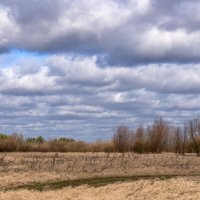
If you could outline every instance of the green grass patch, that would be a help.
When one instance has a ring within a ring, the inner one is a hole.
[[[200,176],[200,174],[171,174],[165,175],[167,174],[163,175],[136,175],[128,176],[108,177],[102,177],[88,178],[82,179],[68,180],[54,181],[40,182],[36,182],[18,186],[14,187],[7,188],[5,189],[6,191],[11,190],[15,190],[24,189],[41,191],[48,190],[52,190],[61,189],[67,187],[75,187],[83,185],[86,185],[94,187],[99,187],[119,182],[132,181],[134,181],[142,179],[144,180],[149,179],[154,179],[165,180],[167,179],[179,177]]]

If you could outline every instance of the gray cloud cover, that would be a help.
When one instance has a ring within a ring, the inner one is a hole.
[[[186,118],[199,114],[200,86],[200,6],[200,2],[196,0],[123,0],[86,0],[54,0],[0,0],[0,6],[0,125],[1,131],[9,132],[16,131],[22,131],[27,135],[43,135],[47,137],[52,137],[65,135],[80,139],[93,140],[99,138],[109,138],[118,124],[124,123],[133,128],[143,123],[149,124],[155,116],[163,116],[176,123],[183,123]]]
[[[100,1],[94,0],[76,0],[72,1],[66,0],[45,0],[41,1],[37,0],[1,0],[0,5],[0,17],[4,19],[0,23],[1,30],[0,33],[0,49],[4,49],[21,48],[29,51],[46,52],[50,53],[57,52],[71,52],[77,54],[89,54],[98,55],[103,63],[108,63],[114,65],[133,65],[141,63],[168,62],[178,63],[189,62],[199,62],[200,52],[200,39],[199,25],[200,20],[199,13],[200,3],[196,0],[185,0],[175,1],[171,0],[167,1],[163,0],[128,0],[124,1],[112,0],[104,0]]]
[[[163,116],[177,123],[181,122],[199,111],[200,89],[200,64],[187,64],[182,66],[175,64],[163,64],[161,65],[153,64],[131,68],[123,67],[99,67],[96,61],[98,57],[82,57],[76,58],[66,55],[54,55],[48,56],[44,59],[36,58],[28,59],[24,58],[15,62],[15,66],[11,65],[0,69],[0,102],[1,126],[3,130],[14,130],[18,131],[22,130],[27,134],[38,134],[41,130],[47,137],[65,134],[71,134],[72,137],[92,139],[110,137],[114,129],[118,124],[125,123],[132,127],[135,127],[143,123],[150,123],[155,116]],[[30,63],[34,63],[34,68]]]

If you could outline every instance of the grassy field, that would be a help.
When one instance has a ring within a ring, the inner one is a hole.
[[[196,180],[191,179],[193,178],[175,178],[177,179],[159,180],[140,180],[131,182],[127,182],[111,184],[105,186],[99,187],[93,187],[85,185],[79,186],[74,188],[70,187],[65,188],[57,190],[47,190],[42,192],[31,190],[20,190],[14,191],[0,192],[0,199],[24,200],[30,199],[33,200],[37,199],[44,200],[68,200],[72,199],[81,200],[110,200],[130,200],[141,200],[148,199],[152,200],[156,199],[160,200],[165,199],[179,199],[183,200],[188,199],[194,200],[195,199],[200,199],[200,183]]]
[[[8,153],[4,154],[0,154],[0,199],[91,199],[161,199],[200,199],[200,159],[193,154],[189,154],[185,156],[176,155],[171,153],[155,154],[140,154],[128,153],[124,154],[114,153],[49,153]]]

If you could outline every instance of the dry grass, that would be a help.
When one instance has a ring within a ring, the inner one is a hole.
[[[19,184],[37,181],[57,180],[61,180],[101,176],[115,176],[132,175],[165,174],[185,174],[194,173],[196,174],[200,172],[200,159],[194,155],[180,156],[171,153],[157,154],[130,154],[97,153],[60,153],[56,156],[55,153],[10,153],[8,154],[0,154],[0,160],[3,159],[0,163],[0,188],[13,184]]]
[[[72,199],[79,200],[112,200],[112,199],[119,200],[145,200],[143,199],[154,200],[175,199],[181,200],[190,199],[194,200],[196,199],[200,199],[200,183],[194,180],[187,178],[180,178],[176,179],[172,179],[163,181],[159,180],[141,180],[133,182],[119,183],[96,188],[92,187],[85,186],[81,186],[74,188],[69,187],[64,189],[52,191],[47,191],[41,192],[24,190],[4,192],[0,192],[0,199],[5,200],[34,200],[38,199],[43,200],[56,200],[54,199],[63,200],[68,200]]]
[[[193,154],[189,154],[185,156],[176,155],[171,153],[155,154],[136,154],[128,153],[124,154],[114,153],[57,153],[10,153],[6,154],[0,154],[0,192],[0,199],[84,199],[110,199],[114,197],[120,199],[142,199],[141,197],[152,199],[155,194],[157,199],[167,199],[171,195],[178,195],[170,199],[181,199],[181,196],[189,195],[187,199],[198,199],[200,190],[200,184],[190,178],[180,178],[161,181],[162,180],[141,180],[128,183],[122,183],[104,186],[105,187],[95,188],[87,186],[82,186],[74,188],[75,189],[69,187],[61,190],[40,192],[24,190],[2,192],[6,188],[10,188],[34,182],[56,181],[67,180],[72,180],[82,178],[116,176],[142,175],[177,174],[200,174],[200,159]],[[114,190],[115,190],[120,194],[115,194]],[[162,198],[159,195],[163,194]]]

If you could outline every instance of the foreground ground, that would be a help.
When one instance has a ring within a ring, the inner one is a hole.
[[[194,180],[191,178],[175,178],[177,179],[159,180],[140,180],[131,182],[117,183],[101,187],[97,187],[79,186],[74,188],[68,187],[63,189],[55,190],[49,190],[41,192],[36,191],[22,190],[14,191],[0,192],[0,199],[3,200],[28,200],[26,199],[35,200],[56,200],[90,200],[114,200],[127,200],[131,199],[138,200],[147,199],[151,200],[174,199],[185,199],[197,200],[200,199],[200,184],[198,180]]]
[[[12,199],[17,200],[24,199],[56,199],[60,200],[65,199],[152,199],[200,199],[200,159],[194,155],[181,156],[167,153],[155,155],[156,154],[141,155],[129,153],[125,154],[91,153],[59,153],[58,155],[54,153],[10,153],[6,154],[0,154],[0,200]],[[103,177],[111,177],[106,179]],[[115,178],[116,176],[121,178]]]

